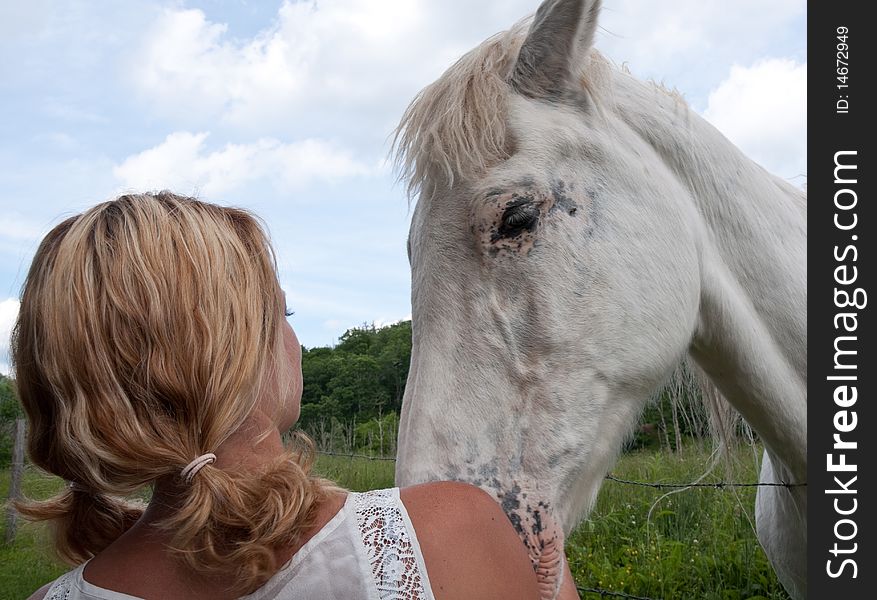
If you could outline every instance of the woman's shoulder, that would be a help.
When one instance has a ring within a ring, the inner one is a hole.
[[[539,597],[535,574],[525,548],[499,504],[489,495],[477,487],[457,482],[434,482],[401,489],[400,495],[416,532],[433,590],[437,598],[515,598],[530,599]]]
[[[400,488],[400,496],[409,513],[415,512],[419,520],[423,521],[422,525],[438,526],[444,530],[451,528],[461,528],[468,530],[470,526],[486,519],[491,520],[496,517],[502,516],[501,525],[510,525],[500,506],[487,492],[473,485],[452,481],[439,481]]]

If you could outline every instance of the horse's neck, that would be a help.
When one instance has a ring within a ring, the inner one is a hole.
[[[619,74],[618,115],[657,151],[661,158],[688,191],[702,223],[701,258],[702,299],[699,326],[692,345],[692,355],[756,431],[790,477],[803,481],[806,475],[806,201],[803,193],[760,168],[679,100],[662,91]]]

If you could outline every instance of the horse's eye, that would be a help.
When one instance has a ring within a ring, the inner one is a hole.
[[[539,216],[539,211],[538,207],[531,205],[519,205],[517,206],[511,206],[507,208],[502,217],[502,228],[509,231],[524,229],[532,229],[538,220]]]

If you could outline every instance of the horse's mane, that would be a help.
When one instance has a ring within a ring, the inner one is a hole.
[[[510,155],[507,127],[507,110],[506,99],[509,89],[507,80],[524,39],[526,21],[521,21],[508,31],[497,34],[463,56],[438,79],[420,92],[407,108],[395,133],[394,146],[401,179],[407,181],[409,197],[415,197],[431,175],[443,175],[451,182],[456,175],[471,175]]]
[[[394,145],[400,178],[406,181],[409,197],[417,197],[432,178],[442,178],[451,185],[456,177],[465,178],[476,175],[497,162],[509,157],[513,151],[513,142],[508,131],[508,111],[507,100],[510,90],[509,78],[532,18],[526,18],[507,31],[496,34],[463,56],[438,79],[420,92],[407,108],[395,132]],[[581,83],[594,98],[603,87],[609,63],[593,49],[589,54]]]

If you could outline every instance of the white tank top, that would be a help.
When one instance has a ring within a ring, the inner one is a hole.
[[[315,535],[267,582],[253,593],[243,597],[247,600],[434,600],[421,550],[408,514],[400,498],[398,488],[349,494],[343,508]],[[141,600],[133,596],[98,587],[83,579],[84,564],[57,579],[45,595],[45,600]]]

